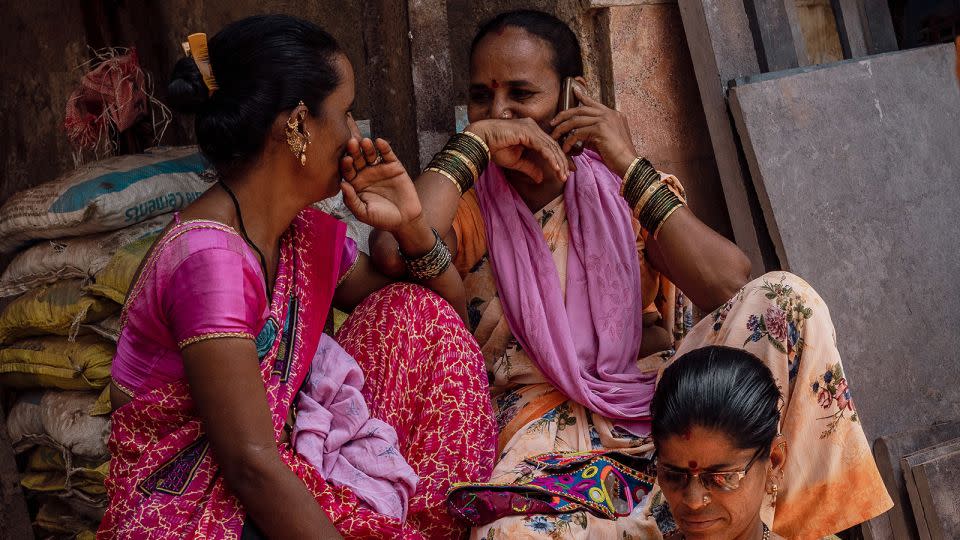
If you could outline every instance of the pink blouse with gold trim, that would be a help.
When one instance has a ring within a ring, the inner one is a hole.
[[[157,244],[127,299],[112,374],[114,383],[131,396],[156,388],[184,377],[183,359],[179,351],[185,346],[206,339],[232,337],[254,340],[268,319],[268,301],[258,256],[233,228],[215,221],[201,220],[182,221],[175,215],[175,223]],[[355,242],[346,238],[339,279],[345,278],[357,261],[359,255]]]

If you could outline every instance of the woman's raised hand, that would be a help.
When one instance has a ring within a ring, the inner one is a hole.
[[[393,232],[421,217],[422,207],[412,181],[387,141],[378,138],[375,142],[366,137],[361,140],[354,138],[347,143],[346,154],[341,158],[340,169],[344,180],[341,184],[345,204],[360,221],[378,229]]]
[[[538,183],[547,178],[558,178],[565,181],[569,173],[568,159],[563,153],[558,144],[530,118],[520,119],[490,119],[471,123],[466,129],[482,138],[489,148],[492,161],[503,168],[515,170],[526,175]]]
[[[625,116],[618,111],[609,108],[589,95],[580,84],[574,84],[574,92],[581,104],[561,112],[550,122],[554,129],[551,135],[557,141],[567,134],[562,150],[567,153],[576,142],[581,141],[584,145],[597,151],[609,168],[622,177],[638,154],[633,142],[628,122]]]

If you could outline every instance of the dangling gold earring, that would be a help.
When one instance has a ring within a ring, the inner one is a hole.
[[[292,153],[299,159],[301,166],[305,166],[307,157],[306,151],[310,141],[310,135],[305,125],[306,109],[303,101],[301,100],[298,105],[301,109],[297,115],[290,117],[287,121],[285,131],[287,142]]]
[[[772,499],[770,505],[771,508],[775,508],[776,506],[777,497],[778,493],[778,485],[774,483],[771,487],[771,489],[768,493],[772,494]]]

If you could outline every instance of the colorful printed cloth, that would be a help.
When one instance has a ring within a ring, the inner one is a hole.
[[[445,511],[445,494],[452,482],[478,481],[487,478],[493,461],[493,423],[478,349],[452,308],[434,294],[413,285],[392,285],[369,297],[346,322],[337,337],[345,352],[355,358],[366,378],[362,393],[371,414],[396,430],[397,446],[383,448],[385,453],[398,452],[421,479],[410,503],[406,522],[378,513],[365,506],[348,486],[331,484],[287,443],[277,443],[279,457],[302,481],[344,536],[370,538],[429,538],[458,537],[462,532]],[[207,442],[201,420],[195,416],[187,382],[182,378],[133,395],[133,401],[114,412],[110,445],[113,460],[106,486],[110,501],[98,538],[238,538],[247,514],[240,503],[228,490]],[[287,414],[317,351],[339,272],[345,234],[344,224],[310,208],[302,212],[281,239],[280,262],[266,321],[256,337],[260,366],[277,440],[281,441]],[[160,239],[127,303],[128,311],[144,295],[156,295],[158,290],[141,286],[156,260],[177,237],[211,226],[210,222],[187,223]]]
[[[455,484],[448,497],[451,513],[459,519],[474,526],[484,525],[506,516],[541,514],[559,514],[582,511],[607,519],[615,519],[628,516],[647,498],[654,486],[653,462],[649,459],[637,458],[621,452],[593,451],[570,453],[552,453],[526,459],[524,463],[531,468],[529,474],[511,484],[479,483]]]

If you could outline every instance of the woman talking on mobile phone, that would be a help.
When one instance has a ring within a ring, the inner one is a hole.
[[[890,504],[852,407],[836,347],[828,311],[817,293],[798,277],[780,271],[749,282],[750,262],[736,246],[701,222],[686,206],[681,185],[674,176],[658,172],[634,145],[626,118],[586,93],[580,47],[574,33],[557,18],[534,10],[500,14],[480,28],[470,51],[469,125],[438,153],[415,183],[427,220],[450,247],[465,285],[469,326],[485,358],[498,428],[498,460],[491,483],[455,486],[450,496],[451,512],[474,526],[473,538],[658,538],[660,532],[647,507],[656,471],[651,462],[650,407],[657,374],[676,350],[681,352],[713,344],[744,348],[764,361],[785,391],[784,436],[794,452],[779,487],[776,520],[769,505],[765,519],[786,537],[801,537],[836,532],[886,510]],[[375,264],[389,275],[403,276],[405,265],[390,234],[375,234],[371,244]],[[809,383],[829,372],[832,410],[826,412]],[[558,168],[541,138],[547,138],[559,154],[584,143],[582,154],[562,158],[568,166]],[[580,104],[563,111],[562,86],[568,76],[579,82],[572,89]],[[712,314],[690,330],[686,298]],[[857,506],[816,486],[844,486],[835,493],[857,493]]]

